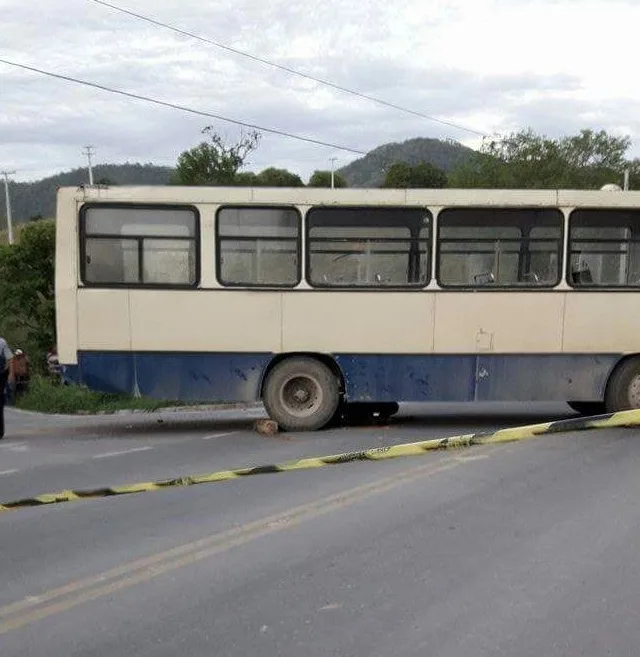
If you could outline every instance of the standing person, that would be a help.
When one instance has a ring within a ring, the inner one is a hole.
[[[0,337],[0,439],[4,438],[4,417],[5,391],[7,383],[13,381],[13,369],[12,364],[13,358],[13,354],[4,338]]]
[[[18,397],[25,393],[27,391],[30,375],[30,361],[28,357],[22,349],[16,349],[12,363],[13,367],[12,370],[15,389],[14,404]]]

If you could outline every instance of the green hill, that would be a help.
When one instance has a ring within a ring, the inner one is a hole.
[[[389,166],[397,162],[416,164],[423,161],[431,163],[447,172],[466,161],[474,151],[456,142],[427,138],[414,138],[401,143],[389,143],[378,147],[363,157],[338,170],[352,187],[376,187],[380,185]],[[24,223],[34,216],[53,217],[55,213],[56,188],[63,186],[73,186],[87,183],[87,168],[79,168],[33,182],[19,182],[10,184],[14,224]],[[164,185],[170,182],[172,168],[149,164],[127,163],[119,165],[98,165],[94,167],[94,182],[124,185]],[[0,202],[0,230],[5,228],[4,204]]]
[[[398,161],[413,165],[422,162],[427,162],[447,172],[468,161],[469,157],[475,152],[471,149],[451,140],[444,141],[430,138],[414,138],[401,143],[388,143],[376,148],[363,157],[354,161],[339,170],[351,187],[377,187],[382,183],[387,168]]]
[[[88,176],[86,167],[70,171],[32,182],[20,182],[12,183],[10,188],[11,192],[12,210],[13,219],[16,224],[25,222],[34,216],[53,217],[55,213],[55,203],[57,187],[87,184]],[[149,164],[131,164],[127,163],[120,165],[98,165],[93,168],[94,182],[107,181],[111,184],[132,185],[163,185],[169,182],[173,170],[169,167],[162,167]],[[4,229],[5,212],[3,201],[0,205],[0,228]]]

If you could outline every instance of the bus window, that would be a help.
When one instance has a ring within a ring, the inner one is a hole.
[[[300,215],[296,209],[289,207],[234,207],[226,206],[218,211],[216,224],[218,281],[225,286],[282,287],[295,287],[300,281]]]
[[[521,208],[452,208],[443,210],[438,216],[438,282],[444,287],[551,287],[559,283],[562,246],[563,220],[562,214],[556,209]]]
[[[82,208],[80,217],[81,239],[81,278],[86,285],[146,285],[193,286],[197,284],[198,274],[198,212],[193,208],[163,206],[121,205],[105,204],[87,204]]]
[[[307,274],[309,283],[315,287],[392,287],[425,286],[429,280],[429,252],[431,215],[427,210],[419,208],[369,207],[314,207],[307,214]]]
[[[569,274],[569,283],[575,287],[633,287],[640,286],[640,212],[620,209],[585,209],[573,211],[570,217],[569,242],[570,267]]]

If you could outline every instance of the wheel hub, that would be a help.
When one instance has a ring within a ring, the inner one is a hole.
[[[322,389],[319,383],[314,377],[307,375],[298,375],[291,378],[284,383],[280,391],[280,398],[283,405],[290,414],[297,417],[307,417],[313,415],[320,406],[323,400],[323,394]]]
[[[298,387],[293,394],[295,400],[301,403],[308,401],[310,395],[308,391],[301,387]]]

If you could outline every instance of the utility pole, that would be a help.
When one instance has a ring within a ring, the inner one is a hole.
[[[330,157],[331,167],[331,188],[333,189],[335,185],[335,180],[334,173],[335,163],[337,159],[336,157],[332,157],[331,159]]]
[[[89,182],[90,186],[93,186],[93,175],[92,162],[93,146],[89,145],[85,147],[85,152],[88,160],[88,164]]]
[[[625,191],[629,190],[629,185],[630,171],[631,170],[627,169],[624,172],[624,177],[623,188]]]
[[[9,176],[15,174],[15,171],[1,171],[1,173],[4,178],[5,191],[6,213],[7,218],[8,240],[11,246],[14,242],[13,229],[12,222],[11,205],[9,189]]]

